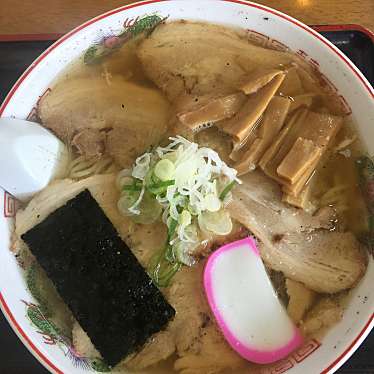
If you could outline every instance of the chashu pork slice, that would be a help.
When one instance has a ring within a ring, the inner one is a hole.
[[[79,152],[87,157],[100,156],[108,151],[118,164],[124,167],[129,167],[137,156],[145,152],[148,147],[159,143],[166,131],[170,113],[170,108],[167,100],[159,90],[142,86],[126,81],[123,77],[114,75],[109,85],[103,77],[90,78],[84,77],[69,80],[54,87],[45,95],[41,99],[38,105],[38,114],[44,126],[52,131],[65,142],[74,145]]]
[[[182,374],[213,374],[227,370],[234,371],[248,364],[228,345],[215,323],[206,299],[202,282],[204,263],[203,261],[192,267],[184,267],[176,274],[170,287],[162,289],[168,301],[176,311],[176,316],[169,324],[166,331],[158,333],[152,341],[148,343],[139,353],[129,360],[123,363],[124,367],[131,370],[139,370],[164,359],[175,351],[177,357],[173,367]]]
[[[217,373],[223,371],[235,372],[245,364],[249,364],[230,348],[217,326],[206,299],[203,284],[203,271],[205,262],[201,261],[193,267],[184,267],[176,274],[172,284],[167,291],[166,297],[169,302],[176,309],[176,316],[170,324],[170,328],[173,332],[175,337],[176,350],[178,357],[174,364],[174,368],[184,374],[196,374]]]
[[[121,215],[116,207],[119,195],[115,187],[115,175],[96,175],[77,182],[68,179],[55,181],[48,187],[35,196],[25,208],[18,211],[16,216],[15,247],[20,247],[23,243],[20,236],[34,226],[46,218],[50,214],[85,189],[88,189],[117,230],[122,239],[126,241],[141,264],[146,267],[155,249],[161,248],[165,241],[166,234],[160,225],[134,225],[129,218]],[[175,350],[175,339],[166,329],[154,335],[136,355],[130,355],[125,361],[132,369],[140,369],[154,364],[162,359],[170,356]],[[72,331],[74,346],[83,357],[99,357],[98,353],[87,335],[76,321]]]
[[[186,267],[177,273],[172,286],[161,290],[169,302],[175,309],[177,313],[173,321],[169,323],[167,329],[156,334],[150,339],[138,353],[130,356],[118,365],[119,370],[124,367],[128,370],[141,370],[153,365],[177,352],[179,358],[174,365],[183,373],[215,373],[227,368],[233,369],[242,365],[243,361],[227,344],[214,323],[209,307],[206,302],[202,282],[203,262],[192,268]],[[55,181],[48,187],[35,196],[26,207],[17,212],[16,220],[15,247],[22,245],[20,236],[32,227],[45,219],[48,215],[85,189],[88,189],[118,231],[120,236],[129,246],[141,264],[146,267],[155,251],[164,245],[166,238],[165,226],[159,223],[152,225],[134,225],[129,217],[122,216],[117,209],[117,202],[119,195],[115,188],[115,175],[96,175],[77,182],[68,179]],[[76,321],[72,333],[75,347],[82,356],[97,357],[98,353],[88,337]]]
[[[68,179],[54,181],[45,189],[36,195],[34,197],[24,209],[18,210],[16,217],[15,239],[20,240],[20,236],[36,225],[41,222],[51,213],[87,188],[103,210],[118,232],[121,237],[129,246],[143,267],[147,266],[149,261],[153,254],[155,249],[162,248],[166,239],[166,231],[163,225],[158,224],[142,225],[133,223],[130,217],[121,216],[117,208],[117,202],[119,198],[119,193],[115,186],[115,175],[96,175],[79,181],[75,181]]]
[[[246,38],[245,33],[241,33],[215,25],[194,22],[177,21],[159,25],[152,34],[143,41],[138,50],[138,55],[145,71],[149,78],[160,88],[165,92],[169,99],[173,101],[183,93],[203,95],[213,92],[218,93],[230,93],[242,87],[248,80],[248,74],[261,68],[266,69],[279,68],[279,64],[288,65],[294,58],[288,53],[267,49],[250,44]]]
[[[283,272],[286,277],[302,283],[309,289],[323,293],[333,293],[352,288],[364,275],[367,264],[367,258],[355,236],[350,232],[333,232],[328,230],[328,215],[312,216],[301,210],[289,206],[281,201],[281,192],[277,184],[272,181],[260,171],[255,171],[242,177],[243,183],[234,190],[233,199],[229,206],[230,215],[245,226],[261,241],[260,246],[261,255],[266,264],[274,270]]]

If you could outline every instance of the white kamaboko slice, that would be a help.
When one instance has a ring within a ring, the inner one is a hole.
[[[209,304],[220,328],[230,346],[244,358],[252,362],[263,364],[274,362],[283,358],[301,345],[302,341],[302,336],[287,314],[285,309],[278,299],[263,264],[254,240],[250,237],[226,245],[214,252],[208,259],[204,273],[204,285]]]

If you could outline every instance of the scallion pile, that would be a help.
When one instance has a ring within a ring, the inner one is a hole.
[[[154,256],[149,271],[155,282],[160,286],[167,286],[173,276],[183,264],[191,266],[194,262],[193,254],[200,244],[204,233],[222,235],[230,234],[232,227],[231,219],[224,207],[231,195],[231,190],[235,184],[240,182],[236,175],[236,171],[225,164],[214,150],[204,147],[200,147],[195,143],[191,142],[180,136],[170,138],[171,142],[167,147],[160,147],[137,158],[132,169],[125,169],[120,172],[117,178],[117,184],[122,193],[118,203],[118,208],[123,215],[130,216],[137,223],[148,224],[156,221],[161,217],[168,229],[167,242],[162,250]]]

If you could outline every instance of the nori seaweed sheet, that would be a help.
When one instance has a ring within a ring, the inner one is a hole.
[[[89,191],[85,190],[48,216],[46,219],[21,236],[31,251],[54,284],[59,293],[106,362],[112,367],[129,354],[136,351],[155,333],[164,328],[169,320],[174,317],[175,311],[168,303],[127,246],[121,239],[113,226]]]

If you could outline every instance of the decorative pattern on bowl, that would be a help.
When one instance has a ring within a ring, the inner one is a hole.
[[[289,48],[297,53],[321,71],[326,85],[339,94],[348,114],[352,116],[370,153],[374,155],[374,114],[373,105],[374,91],[366,80],[346,57],[316,32],[290,17],[264,6],[239,0],[211,1],[204,2],[187,0],[175,1],[150,0],[116,9],[87,22],[61,38],[33,63],[16,84],[0,107],[0,115],[26,118],[35,106],[42,93],[47,91],[51,82],[70,62],[95,45],[95,53],[91,50],[91,57],[102,49],[106,52],[115,50],[118,45],[137,33],[140,29],[149,30],[164,19],[160,15],[167,15],[170,20],[187,19],[219,23],[247,29],[249,38],[277,49]],[[9,248],[14,216],[17,208],[16,203],[10,195],[4,192],[4,199],[0,203],[4,218],[0,216],[0,262],[4,269],[0,274],[0,306],[13,328],[34,355],[49,369],[57,373],[84,373],[87,369],[104,370],[95,360],[79,357],[71,343],[43,313],[43,308],[26,289],[21,272]],[[258,373],[267,374],[314,372],[330,373],[334,371],[352,354],[374,325],[372,277],[374,273],[373,261],[371,261],[366,276],[352,293],[352,301],[347,309],[342,322],[332,329],[321,341],[312,340],[287,358],[270,367],[259,368]],[[364,188],[371,197],[372,183]]]

